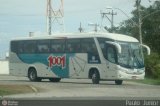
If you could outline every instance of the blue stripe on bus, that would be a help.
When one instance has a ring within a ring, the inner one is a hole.
[[[70,57],[74,57],[75,55],[74,53],[68,54],[63,54],[57,53],[59,54],[19,54],[18,56],[22,62],[23,61],[25,63],[29,64],[40,63],[46,65],[46,69],[48,69],[48,71],[52,71],[55,74],[60,77],[65,78],[69,77],[69,61]]]

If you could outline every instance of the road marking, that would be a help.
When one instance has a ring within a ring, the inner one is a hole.
[[[36,94],[38,91],[35,87],[34,88],[31,84],[30,87]]]

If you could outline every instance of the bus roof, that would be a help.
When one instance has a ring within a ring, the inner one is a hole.
[[[30,37],[24,37],[13,39],[11,40],[29,40],[38,39],[36,40],[41,39],[60,39],[75,38],[86,38],[95,37],[99,37],[111,39],[117,41],[133,42],[139,42],[136,38],[129,36],[121,34],[109,33],[108,33],[92,32],[90,33],[61,33],[50,35],[43,35],[39,36],[41,35],[37,35]]]

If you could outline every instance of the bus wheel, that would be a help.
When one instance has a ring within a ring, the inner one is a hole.
[[[98,71],[94,71],[91,76],[92,80],[92,83],[95,84],[99,84],[100,77]]]
[[[120,85],[122,85],[123,81],[124,80],[115,80],[115,84]]]
[[[48,79],[52,82],[60,82],[61,78],[50,78]]]
[[[37,78],[37,73],[35,69],[33,68],[31,68],[30,70],[29,68],[28,77],[30,80],[31,81],[41,81],[41,79],[39,78]]]

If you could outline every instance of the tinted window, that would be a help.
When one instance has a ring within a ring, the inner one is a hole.
[[[49,51],[49,40],[41,40],[37,41],[31,40],[33,41],[25,40],[23,41],[12,41],[11,44],[11,51],[17,53],[38,53],[36,52],[43,53],[48,53]]]
[[[24,43],[23,49],[23,53],[36,53],[36,41],[24,41],[23,45]]]
[[[87,53],[90,52],[98,54],[97,51],[96,45],[95,44],[94,39],[90,38],[85,38],[87,39],[82,39],[81,44],[81,48],[83,53]]]
[[[13,40],[10,44],[11,50],[11,52],[13,52],[17,53],[18,51],[18,42],[14,41]]]
[[[100,60],[96,45],[93,38],[84,38],[86,39],[82,39],[81,43],[82,51],[83,53],[87,53],[88,55],[88,63],[93,64],[101,63],[100,62]]]
[[[80,39],[67,39],[66,51],[72,53],[72,52],[76,53],[81,52]]]
[[[23,47],[24,45],[24,41],[12,41],[11,44],[11,51],[17,53],[23,53],[24,51]]]
[[[55,53],[53,52],[57,53],[61,53],[65,52],[65,40],[63,39],[53,39],[55,40],[51,40],[51,52],[52,52]]]
[[[37,49],[39,53],[49,53],[49,50],[50,46],[49,48],[50,41],[48,40],[39,40],[37,43]]]

